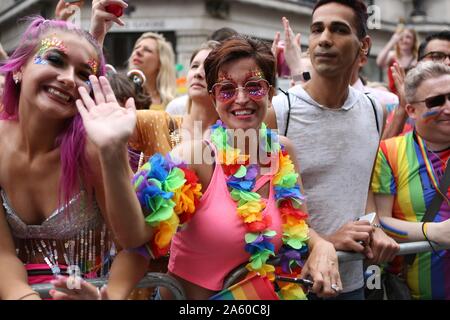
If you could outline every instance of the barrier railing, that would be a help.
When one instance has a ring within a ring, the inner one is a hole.
[[[172,294],[174,299],[178,300],[182,300],[186,299],[184,291],[178,281],[169,275],[162,273],[150,272],[141,280],[137,286],[138,288],[161,287],[167,288]],[[425,241],[418,242],[400,243],[400,249],[397,255],[404,255],[432,251],[429,243]],[[224,282],[224,288],[228,287],[234,283],[248,271],[242,265],[231,272]],[[361,260],[365,259],[365,256],[359,253],[355,253],[339,251],[337,253],[339,262],[343,262]],[[42,298],[50,298],[48,291],[54,287],[50,284],[36,284],[31,287],[40,294]],[[102,278],[85,280],[98,287],[103,286],[108,279]],[[450,249],[450,246],[440,245],[436,243],[432,243],[434,250],[439,250]]]
[[[397,255],[406,255],[416,253],[420,253],[425,252],[432,251],[432,249],[427,241],[420,241],[416,242],[400,243],[400,249]],[[337,253],[339,261],[340,262],[353,261],[366,259],[364,255],[359,253],[355,253],[339,251]],[[436,243],[432,242],[433,248],[435,251],[441,250],[450,249],[450,246],[440,245]]]

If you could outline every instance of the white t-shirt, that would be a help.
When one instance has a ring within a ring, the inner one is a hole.
[[[165,111],[171,115],[178,115],[182,116],[186,114],[187,112],[187,107],[188,95],[183,95],[178,97],[177,97],[171,101],[170,101],[166,107]]]
[[[287,137],[294,143],[298,157],[301,175],[305,191],[310,224],[319,234],[330,235],[346,223],[364,215],[372,170],[379,143],[379,134],[377,130],[374,111],[370,100],[362,93],[350,87],[347,99],[342,107],[338,109],[328,108],[319,104],[311,98],[301,85],[297,85],[289,90],[291,104],[290,117]],[[362,261],[340,262],[340,274],[345,292],[349,292],[363,287],[363,270]],[[288,110],[288,103],[285,95],[281,93],[275,97],[273,103],[275,109],[280,135],[285,132]],[[383,118],[381,106],[372,98],[375,105],[380,126]]]

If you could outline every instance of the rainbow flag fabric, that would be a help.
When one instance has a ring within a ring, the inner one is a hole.
[[[210,298],[210,300],[279,300],[279,296],[275,293],[273,285],[267,277],[262,277],[256,274],[243,280],[222,291]]]
[[[414,131],[404,135],[385,140],[381,142],[376,161],[371,184],[372,191],[376,194],[394,195],[394,200],[392,216],[398,219],[414,222],[421,221],[426,210],[436,192],[427,170],[425,162]],[[413,298],[420,299],[450,299],[450,250],[441,250],[436,254],[429,252],[418,254],[413,264],[408,268],[407,279]],[[445,163],[449,160],[450,148],[439,152],[426,151],[426,154],[437,178],[442,178],[445,171]],[[434,220],[436,223],[450,218],[450,208],[445,200],[443,201],[441,207]],[[408,240],[407,235],[399,230],[391,229],[387,225],[386,233],[396,239]],[[399,271],[402,263],[402,258],[397,258],[389,269],[393,271]],[[447,192],[447,198],[450,194],[450,188]]]

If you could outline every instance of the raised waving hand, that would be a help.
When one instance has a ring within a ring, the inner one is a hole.
[[[295,34],[290,26],[289,21],[286,17],[283,17],[282,20],[284,31],[284,53],[287,65],[291,71],[291,75],[296,75],[302,73],[303,69],[301,63],[301,53],[302,55],[301,46],[301,33]],[[279,45],[280,39],[280,32],[277,32],[275,36],[274,40],[272,44],[272,51],[275,57],[277,57],[279,50],[282,50]]]
[[[98,77],[90,75],[89,79],[91,83],[94,98],[91,97],[85,87],[79,87],[79,91],[81,98],[76,101],[76,105],[83,120],[83,123],[88,136],[95,146],[101,149],[107,147],[113,147],[126,145],[136,125],[136,110],[133,98],[129,98],[125,103],[125,107],[121,107],[117,101],[113,91],[107,79],[102,76]]]

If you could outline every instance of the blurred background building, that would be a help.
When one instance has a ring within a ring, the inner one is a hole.
[[[290,20],[293,30],[302,34],[302,47],[307,47],[312,8],[316,0],[128,0],[129,6],[123,18],[126,22],[126,27],[114,27],[108,35],[105,44],[105,53],[109,62],[120,68],[125,67],[127,58],[131,52],[134,42],[142,32],[153,31],[162,33],[173,45],[179,66],[179,76],[185,74],[191,52],[215,30],[222,27],[231,27],[241,33],[272,41],[275,32],[282,30],[281,17],[285,16]],[[383,81],[385,77],[384,72],[375,65],[376,56],[395,30],[400,20],[404,19],[407,25],[412,24],[422,38],[428,33],[450,28],[450,0],[366,0],[370,16],[369,20],[370,34],[373,39],[373,46],[370,55],[370,61],[363,72],[370,80]],[[8,53],[13,50],[24,28],[19,18],[34,14],[39,14],[50,19],[53,15],[57,0],[1,0],[0,5],[0,41]],[[91,0],[86,0],[81,13],[81,26],[88,30],[90,15]]]

